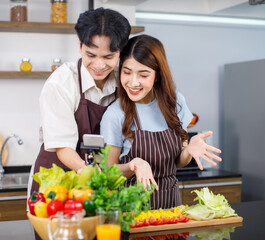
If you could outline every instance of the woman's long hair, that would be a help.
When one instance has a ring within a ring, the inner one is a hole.
[[[133,58],[140,63],[154,70],[156,74],[156,77],[153,88],[154,94],[157,99],[161,111],[169,127],[176,130],[181,137],[182,141],[187,140],[187,135],[186,131],[182,129],[181,123],[176,112],[177,100],[174,84],[166,58],[165,50],[161,42],[156,38],[146,35],[140,35],[130,39],[120,55],[119,72],[120,77],[123,64],[128,58]],[[120,99],[121,107],[125,114],[125,119],[122,128],[122,132],[125,138],[134,139],[134,133],[131,129],[136,111],[134,102],[130,100],[120,81],[119,82],[118,95]]]

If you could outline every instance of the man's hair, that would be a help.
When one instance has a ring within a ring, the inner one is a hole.
[[[110,9],[98,8],[94,10],[89,10],[83,13],[81,13],[75,26],[76,31],[81,44],[85,44],[87,46],[92,46],[91,38],[96,35],[101,35],[110,37],[110,50],[113,52],[120,50],[121,51],[127,42],[131,31],[131,27],[127,19],[123,15],[116,11]]]

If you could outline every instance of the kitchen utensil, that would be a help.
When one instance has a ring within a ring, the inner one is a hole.
[[[27,216],[29,219],[35,230],[41,238],[43,240],[49,240],[48,229],[48,223],[49,219],[47,218],[40,218],[33,215],[28,212],[27,211]],[[93,216],[95,217],[90,217],[82,218],[81,225],[81,226],[86,234],[88,240],[93,240],[96,235],[96,227],[98,220],[98,216]],[[58,225],[58,219],[54,219],[51,223],[51,228],[54,232]]]
[[[200,221],[191,220],[185,223],[180,222],[176,224],[169,224],[155,225],[151,225],[144,227],[140,227],[132,228],[130,229],[130,233],[141,233],[145,232],[162,231],[172,230],[179,229],[184,229],[186,230],[191,228],[204,227],[220,225],[225,225],[230,224],[239,223],[243,222],[243,218],[239,216],[235,217],[234,217],[215,219]]]
[[[78,212],[67,214],[62,213],[64,212],[60,212],[50,217],[48,223],[48,229],[49,239],[54,240],[68,239],[79,240],[85,240],[85,234],[81,226],[81,221],[83,216],[83,212]],[[58,225],[54,232],[51,229],[51,224],[54,219],[58,219]]]
[[[8,152],[7,145],[6,145],[3,150],[2,159],[2,165],[5,165],[6,159],[7,161]],[[1,149],[3,144],[5,140],[1,134],[0,136],[0,151]]]

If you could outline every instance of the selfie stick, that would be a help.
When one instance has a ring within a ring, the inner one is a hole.
[[[101,150],[102,148],[103,147],[95,146],[85,146],[83,142],[81,142],[80,148],[82,153],[85,153],[85,165],[92,165],[90,164],[94,165],[95,163],[94,158],[94,154]]]

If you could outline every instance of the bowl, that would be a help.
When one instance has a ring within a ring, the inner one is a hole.
[[[49,219],[47,218],[43,218],[37,217],[33,215],[29,212],[27,212],[27,216],[34,228],[42,240],[49,240],[48,229],[48,223]],[[95,238],[96,234],[96,226],[98,222],[98,216],[93,216],[95,217],[86,217],[82,218],[81,226],[83,229],[86,235],[86,239],[91,240]],[[58,223],[58,219],[54,219],[51,223],[51,229],[53,233],[57,227]]]

